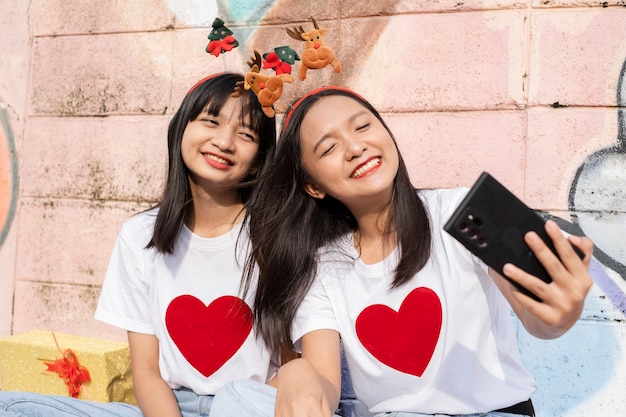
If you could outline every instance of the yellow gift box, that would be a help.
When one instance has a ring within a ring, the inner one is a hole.
[[[0,386],[2,391],[23,391],[66,396],[70,396],[69,386],[66,379],[60,377],[60,372],[55,372],[60,364],[68,365],[67,357],[73,361],[78,360],[78,364],[74,363],[73,374],[78,368],[83,375],[87,369],[90,381],[80,385],[78,398],[103,402],[124,402],[136,405],[132,384],[130,365],[130,354],[128,344],[123,342],[63,334],[46,331],[32,331],[26,333],[10,336],[0,340]]]

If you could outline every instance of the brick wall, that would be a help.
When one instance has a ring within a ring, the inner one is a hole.
[[[30,2],[0,1],[0,101],[6,102],[14,139],[0,135],[0,199],[0,309],[0,336],[37,329],[122,339],[125,334],[91,319],[115,236],[123,220],[153,203],[160,193],[166,166],[166,125],[189,86],[210,72],[228,70],[247,71],[246,62],[255,47],[263,54],[280,45],[301,46],[285,34],[285,28],[310,25],[311,14],[328,30],[326,40],[344,65],[339,75],[328,69],[309,72],[307,80],[287,85],[282,100],[277,103],[278,121],[291,100],[317,85],[341,84],[358,90],[381,110],[398,139],[415,184],[420,187],[447,187],[471,184],[482,170],[490,171],[532,207],[558,217],[566,230],[588,234],[596,244],[595,285],[580,323],[562,339],[546,343],[530,338],[520,329],[521,352],[540,383],[536,404],[542,416],[588,416],[614,414],[626,407],[620,388],[626,383],[626,329],[623,321],[626,310],[626,172],[624,107],[626,102],[626,8],[623,2],[512,0],[429,1],[403,0],[258,1],[231,2],[229,11],[211,2],[139,0],[133,2],[65,0],[35,0]],[[241,46],[217,59],[203,51],[215,13],[227,22]]]

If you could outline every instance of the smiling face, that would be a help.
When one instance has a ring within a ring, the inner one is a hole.
[[[322,198],[327,194],[342,202],[354,213],[373,205],[383,205],[390,201],[393,188],[393,182],[398,170],[399,158],[396,146],[389,132],[377,117],[359,102],[343,95],[333,95],[323,97],[310,107],[302,121],[300,138],[302,163],[309,177],[306,191],[315,198]]]
[[[236,193],[235,185],[244,179],[255,170],[259,143],[258,134],[252,129],[248,116],[242,120],[240,98],[229,98],[221,109],[218,114],[209,114],[206,108],[193,120],[187,124],[182,138],[181,149],[182,158],[189,171],[189,176],[191,188],[196,191],[200,188],[209,193],[213,189],[218,189],[223,193],[225,187],[229,187]]]

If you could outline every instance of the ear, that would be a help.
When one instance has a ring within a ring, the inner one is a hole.
[[[326,193],[320,189],[315,185],[309,182],[307,182],[304,188],[306,192],[314,198],[321,199],[325,197]]]

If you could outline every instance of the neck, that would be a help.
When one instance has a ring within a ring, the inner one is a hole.
[[[365,213],[357,217],[358,229],[355,233],[354,238],[354,245],[362,261],[369,264],[379,262],[386,258],[395,248],[397,244],[397,234],[394,229],[393,225],[388,227],[390,207],[388,207],[383,210]]]
[[[214,237],[222,235],[231,230],[244,217],[244,206],[236,189],[232,188],[210,193],[204,190],[192,187],[192,207],[185,220],[185,224],[193,233],[202,237]]]

